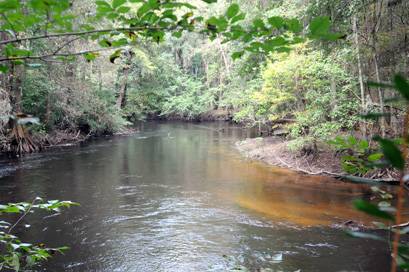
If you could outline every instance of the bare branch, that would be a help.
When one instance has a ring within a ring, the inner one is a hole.
[[[0,62],[10,61],[19,60],[28,60],[30,59],[43,60],[47,58],[54,57],[66,57],[83,55],[89,53],[93,53],[118,49],[125,47],[127,45],[120,47],[101,48],[92,50],[87,50],[78,52],[66,53],[58,53],[48,54],[36,56],[24,56],[18,57],[0,58]]]
[[[75,41],[81,38],[79,37],[75,37],[77,38],[74,38],[64,43],[56,49],[53,53],[53,55],[57,54],[59,52],[65,47]]]

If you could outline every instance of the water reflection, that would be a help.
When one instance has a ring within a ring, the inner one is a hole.
[[[150,123],[141,125],[141,132],[132,137],[98,141],[85,147],[55,152],[50,160],[48,155],[36,155],[35,160],[28,156],[22,163],[12,166],[17,169],[12,175],[0,179],[0,194],[2,201],[18,201],[31,199],[38,195],[53,199],[67,199],[80,202],[81,206],[54,217],[39,216],[32,218],[30,235],[22,238],[31,241],[44,241],[52,246],[67,245],[72,249],[64,256],[57,256],[45,267],[43,271],[228,271],[243,265],[252,269],[271,268],[277,271],[338,271],[371,271],[388,266],[389,257],[386,248],[373,241],[357,240],[348,237],[341,231],[328,228],[329,224],[350,219],[365,221],[369,220],[349,207],[353,198],[370,193],[367,186],[334,183],[331,179],[300,176],[291,172],[244,160],[232,147],[235,140],[249,136],[248,132],[225,124]]]

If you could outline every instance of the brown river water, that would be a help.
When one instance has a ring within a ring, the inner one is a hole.
[[[140,132],[132,136],[96,140],[82,147],[74,147],[28,156],[18,161],[0,161],[0,202],[29,201],[39,196],[49,199],[72,200],[81,204],[53,217],[41,214],[29,216],[27,223],[31,224],[30,231],[21,233],[23,241],[44,242],[51,247],[65,245],[71,248],[64,256],[56,256],[37,271],[233,271],[245,267],[251,271],[387,271],[390,263],[387,245],[374,241],[349,237],[345,232],[331,226],[350,220],[369,223],[372,219],[353,209],[351,202],[358,198],[369,198],[371,194],[370,186],[345,183],[324,177],[311,177],[244,159],[233,146],[236,141],[251,136],[251,132],[223,123],[206,123],[202,124],[153,122],[140,125]]]

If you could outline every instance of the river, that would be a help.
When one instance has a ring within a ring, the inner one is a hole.
[[[194,124],[153,122],[141,124],[139,132],[132,136],[96,140],[82,147],[74,147],[28,156],[18,162],[2,161],[0,167],[3,176],[0,180],[0,201],[29,201],[39,196],[49,199],[71,200],[82,204],[55,216],[40,214],[30,216],[27,222],[32,225],[29,232],[22,232],[22,240],[34,242],[42,241],[51,246],[69,245],[70,250],[64,255],[54,257],[39,270],[44,271],[107,271],[234,271],[245,266],[251,271],[270,269],[265,271],[387,271],[389,264],[387,246],[376,241],[352,238],[331,225],[352,219],[368,223],[371,219],[353,209],[350,202],[354,199],[371,195],[369,186],[343,183],[330,178],[305,176],[243,158],[234,148],[234,141],[250,136],[248,131],[223,123]]]

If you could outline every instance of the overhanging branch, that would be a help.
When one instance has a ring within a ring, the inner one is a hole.
[[[13,43],[18,43],[24,41],[30,41],[43,39],[63,37],[70,36],[78,36],[94,34],[99,33],[108,33],[126,31],[132,31],[155,30],[172,30],[176,28],[175,26],[170,28],[154,27],[150,27],[144,26],[142,27],[117,28],[101,29],[97,30],[81,31],[75,32],[55,33],[51,33],[42,35],[27,37],[18,38],[1,41],[0,40],[0,45],[3,45]]]
[[[58,53],[48,54],[36,56],[24,56],[18,57],[0,58],[0,62],[12,61],[19,60],[43,60],[47,58],[58,57],[66,57],[83,55],[89,53],[94,53],[118,49],[125,47],[127,45],[120,47],[101,48],[92,50],[88,50],[76,52],[68,53]]]

